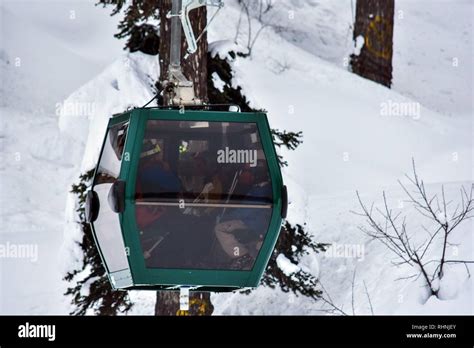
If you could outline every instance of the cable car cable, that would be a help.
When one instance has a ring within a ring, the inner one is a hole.
[[[158,98],[158,94],[157,94],[145,104],[140,108],[145,108],[152,102]]]

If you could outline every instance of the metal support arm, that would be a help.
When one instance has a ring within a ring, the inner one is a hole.
[[[222,0],[173,0],[171,12],[167,14],[167,18],[171,18],[171,34],[170,57],[170,63],[168,75],[168,82],[167,89],[171,96],[169,103],[172,105],[198,105],[203,102],[195,97],[194,89],[192,81],[190,81],[183,75],[181,65],[181,25],[185,34],[188,48],[187,51],[189,55],[197,51],[197,43],[203,33],[207,30],[208,24],[199,35],[196,40],[189,17],[189,12],[202,6],[215,6],[219,8],[223,6]]]

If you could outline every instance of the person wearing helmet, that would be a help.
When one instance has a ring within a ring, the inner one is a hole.
[[[158,196],[169,198],[177,196],[181,191],[181,182],[177,174],[172,171],[168,163],[163,160],[162,149],[156,140],[151,140],[144,144],[144,151],[142,151],[138,174],[138,180],[142,185],[141,189],[144,195],[144,198],[158,198]]]

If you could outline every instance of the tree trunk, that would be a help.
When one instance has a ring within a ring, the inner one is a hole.
[[[185,312],[179,309],[179,291],[158,291],[155,309],[155,315],[165,315],[169,316],[178,315],[211,315],[214,309],[210,299],[210,293],[200,292],[190,292],[189,305],[189,311]],[[205,33],[198,43],[198,47],[197,51],[185,60],[182,59],[182,69],[185,76],[194,83],[195,96],[205,102],[208,102],[207,89],[207,55],[208,47],[207,36]],[[171,11],[172,0],[162,0],[160,8],[160,46],[159,50],[160,68],[160,85],[163,86],[163,81],[167,80],[168,76],[167,74],[170,61],[170,56],[171,20],[166,18],[166,14]],[[207,8],[204,6],[190,12],[190,18],[196,38],[202,32],[207,22]],[[182,39],[182,57],[184,58],[187,46],[183,32]],[[165,93],[163,102],[167,106],[166,94]]]
[[[166,316],[186,315],[197,316],[207,316],[212,315],[214,308],[210,299],[210,293],[206,292],[189,292],[189,311],[181,311],[179,304],[179,291],[157,291],[157,300],[155,306],[155,315]]]
[[[353,36],[355,43],[359,36],[364,37],[364,44],[359,55],[355,54],[351,55],[351,63],[352,71],[361,76],[386,86],[390,88],[392,81],[393,32],[394,18],[394,0],[357,0],[356,15]]]
[[[208,102],[207,87],[207,54],[208,48],[207,33],[204,33],[197,45],[197,51],[185,60],[183,58],[186,53],[187,45],[183,32],[181,49],[182,61],[182,69],[184,74],[194,85],[195,96],[204,102]],[[160,9],[160,46],[159,50],[160,68],[160,86],[163,86],[163,82],[169,78],[167,74],[170,61],[171,20],[166,18],[166,14],[171,11],[172,0],[163,0]],[[190,12],[190,19],[196,38],[203,30],[207,23],[207,10],[205,5]],[[164,95],[163,105],[167,105],[166,95]]]

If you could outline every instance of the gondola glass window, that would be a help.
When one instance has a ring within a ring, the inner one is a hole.
[[[115,213],[107,202],[111,186],[119,177],[125,140],[128,129],[128,122],[113,126],[108,130],[94,181],[94,189],[101,203],[100,209],[100,213],[94,224],[95,234],[101,249],[102,254],[107,263],[107,267],[110,273],[129,268],[120,226],[119,215]]]
[[[146,268],[222,270],[251,270],[262,245],[271,220],[273,199],[269,171],[256,123],[234,122],[158,120],[148,120],[139,159],[135,192],[135,216]],[[118,217],[111,212],[113,223],[118,225]],[[111,245],[110,250],[118,250]],[[120,231],[118,227],[110,230]]]

